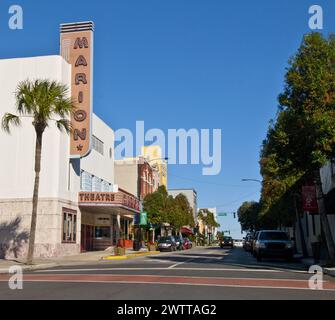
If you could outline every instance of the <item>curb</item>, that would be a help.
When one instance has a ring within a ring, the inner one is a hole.
[[[133,254],[122,256],[111,256],[103,258],[101,259],[104,261],[122,260],[134,259],[135,258],[147,256],[156,255],[160,254],[160,252],[158,251],[152,251],[154,252],[143,253]]]
[[[333,269],[325,268],[324,269],[324,274],[329,275],[327,276],[335,277],[335,269],[331,268]]]
[[[49,263],[51,264],[37,265],[29,266],[17,264],[16,265],[14,264],[10,266],[7,267],[9,268],[4,268],[0,269],[0,274],[7,274],[9,273],[9,269],[13,267],[21,267],[23,271],[32,271],[44,269],[53,268],[60,266],[56,263]]]

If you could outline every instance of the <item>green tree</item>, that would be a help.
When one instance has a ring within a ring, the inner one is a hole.
[[[261,205],[257,202],[244,202],[238,210],[238,218],[244,232],[245,231],[254,231],[259,228],[260,220],[260,211]]]
[[[174,199],[177,216],[176,218],[178,218],[180,222],[180,227],[187,226],[189,226],[193,228],[195,224],[193,213],[193,209],[191,207],[187,198],[184,194],[181,194],[177,195],[175,199]]]
[[[32,124],[36,133],[35,160],[35,178],[33,196],[33,203],[29,241],[29,245],[27,259],[27,264],[32,264],[34,256],[37,216],[40,177],[43,134],[51,122],[54,122],[60,130],[65,130],[68,134],[70,131],[70,124],[68,117],[75,107],[72,101],[69,97],[69,91],[67,87],[54,81],[42,80],[37,80],[33,82],[27,81],[20,82],[15,93],[16,103],[16,110],[17,114],[6,113],[2,119],[2,127],[6,132],[10,133],[10,125],[19,126],[23,118],[28,118],[32,119]]]
[[[147,195],[144,200],[143,205],[144,209],[148,214],[148,220],[152,223],[156,224],[169,223],[170,218],[173,208],[173,204],[172,197],[169,196],[165,186],[160,186],[156,192]]]
[[[277,121],[271,133],[272,138],[270,147],[271,151],[268,155],[267,160],[277,162],[278,176],[290,177],[312,175],[317,188],[320,217],[327,244],[329,254],[333,263],[335,264],[335,248],[325,207],[320,174],[320,170],[335,154],[335,38],[332,34],[327,40],[320,33],[313,33],[305,36],[297,53],[289,62],[289,66],[285,79],[285,90],[279,97],[280,108]]]

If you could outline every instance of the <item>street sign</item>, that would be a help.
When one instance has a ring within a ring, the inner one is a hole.
[[[147,226],[148,222],[148,217],[146,212],[142,212],[140,215],[140,225],[143,226]]]
[[[227,217],[227,213],[218,213],[218,217]]]

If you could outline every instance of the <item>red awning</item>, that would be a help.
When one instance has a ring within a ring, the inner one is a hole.
[[[183,234],[194,235],[194,233],[192,229],[186,227],[182,227],[184,228],[181,228],[180,232]]]

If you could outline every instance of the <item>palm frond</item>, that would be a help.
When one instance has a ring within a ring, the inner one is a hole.
[[[3,116],[1,124],[2,129],[8,133],[10,133],[10,127],[11,125],[16,126],[20,126],[21,124],[21,120],[19,116],[13,114],[7,113]]]
[[[69,120],[65,119],[59,119],[61,120],[57,120],[56,123],[57,128],[61,131],[65,131],[66,133],[70,133],[72,129],[71,124],[71,122]]]

